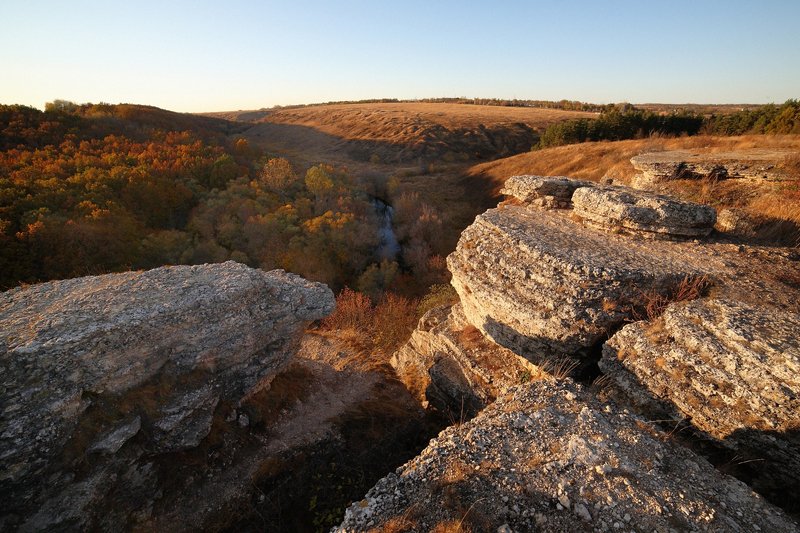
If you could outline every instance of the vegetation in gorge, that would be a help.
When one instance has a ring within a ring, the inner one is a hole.
[[[49,103],[45,112],[22,106],[0,106],[0,289],[26,283],[132,269],[152,268],[166,264],[195,264],[233,260],[266,269],[281,268],[330,285],[337,292],[349,285],[379,302],[387,289],[414,297],[424,294],[428,285],[446,280],[439,213],[407,187],[357,177],[341,168],[319,163],[301,171],[282,158],[269,156],[237,135],[236,124],[223,120],[179,114],[142,106],[74,103],[59,101]],[[380,257],[379,219],[373,202],[378,191],[394,204],[396,234],[403,247],[400,257]]]

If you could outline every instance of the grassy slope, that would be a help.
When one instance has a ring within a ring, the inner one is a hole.
[[[630,162],[630,158],[641,153],[667,150],[688,149],[711,153],[755,148],[789,150],[800,154],[800,135],[747,135],[735,137],[718,137],[702,136],[675,138],[656,138],[611,142],[584,143],[531,152],[476,165],[469,169],[468,175],[491,183],[497,192],[507,177],[519,174],[562,175],[596,181],[604,177],[613,177],[616,182],[627,183],[636,172]],[[754,184],[743,180],[727,180],[716,182],[697,180],[678,180],[665,184],[666,191],[676,196],[721,207],[738,207],[758,216],[800,223],[800,188],[797,181],[777,183]],[[786,162],[788,171],[800,180],[800,168],[796,157]]]
[[[431,125],[439,125],[451,130],[463,128],[470,129],[482,124],[488,127],[518,123],[524,123],[535,129],[542,129],[555,122],[573,118],[590,118],[598,116],[592,113],[546,109],[434,103],[382,103],[378,104],[349,104],[307,107],[272,111],[259,122],[303,124],[345,139],[378,139],[398,143],[418,142],[418,135]]]
[[[433,103],[372,103],[323,105],[249,112],[219,113],[212,116],[251,121],[253,126],[245,135],[272,153],[287,155],[301,166],[326,161],[349,166],[355,170],[392,171],[387,166],[406,165],[420,161],[427,163],[447,158],[451,163],[492,159],[526,151],[537,141],[539,133],[552,123],[573,118],[597,116],[591,113],[544,109]]]

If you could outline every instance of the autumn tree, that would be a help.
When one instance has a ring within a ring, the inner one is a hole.
[[[266,189],[276,192],[280,192],[285,191],[299,179],[288,160],[283,158],[270,158],[263,166],[258,174],[258,179]]]

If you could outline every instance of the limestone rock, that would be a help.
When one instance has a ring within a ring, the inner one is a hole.
[[[210,431],[212,415],[219,402],[235,403],[257,386],[262,386],[288,363],[295,352],[300,332],[309,321],[326,316],[334,307],[333,295],[327,287],[281,271],[265,272],[231,262],[213,265],[165,267],[143,272],[130,272],[50,282],[0,293],[0,450],[0,493],[7,513],[15,513],[21,522],[45,500],[65,502],[66,493],[81,494],[71,512],[83,516],[82,507],[101,495],[90,488],[110,484],[117,468],[128,468],[115,462],[114,455],[137,456],[126,444],[136,440],[135,448],[153,454],[195,447]],[[31,526],[60,527],[57,513],[40,512]],[[91,473],[79,490],[68,473],[78,467]]]
[[[613,231],[631,232],[647,236],[694,237],[708,235],[713,229],[716,218],[716,211],[710,206],[675,200],[665,196],[627,188],[615,187],[613,188],[584,188],[577,190],[573,198],[575,214],[584,219],[587,223]]]
[[[407,343],[394,353],[390,361],[400,379],[421,402],[427,402],[443,412],[449,412],[456,420],[465,417],[470,418],[510,387],[537,378],[541,370],[513,352],[494,343],[467,321],[460,304],[433,309],[420,319],[418,326]]]
[[[626,320],[631,319],[633,306],[651,289],[668,291],[686,277],[702,275],[702,267],[688,261],[683,251],[675,248],[673,243],[659,241],[643,242],[584,227],[555,211],[532,211],[520,206],[506,206],[483,213],[462,234],[456,250],[447,259],[454,286],[459,295],[467,320],[499,344],[535,362],[554,355],[572,355],[589,348],[605,338]]]
[[[571,206],[571,199],[575,190],[580,187],[590,187],[595,186],[592,182],[577,180],[561,176],[548,176],[520,175],[508,178],[500,192],[503,194],[513,196],[523,202],[546,208],[567,208]]]
[[[707,153],[684,150],[657,152],[637,155],[630,160],[633,166],[642,173],[634,178],[632,185],[638,188],[650,188],[661,182],[677,179],[697,179],[704,178],[721,179],[734,178],[754,180],[782,180],[788,177],[778,168],[790,152],[786,151],[756,149],[719,153]]]
[[[800,399],[800,316],[783,310],[720,299],[703,299],[669,306],[664,314],[652,323],[639,322],[626,326],[605,344],[600,367],[611,379],[613,393],[638,406],[652,418],[685,418],[704,435],[737,452],[741,460],[752,460],[757,477],[753,484],[763,491],[789,491],[796,502],[800,495]]]
[[[473,531],[493,531],[504,525],[514,531],[610,531],[622,528],[626,531],[798,531],[797,524],[742,483],[715,470],[708,462],[672,441],[652,425],[611,405],[602,405],[588,393],[572,383],[543,380],[512,389],[468,423],[443,430],[421,454],[381,480],[363,498],[348,508],[343,522],[336,531],[343,533],[377,530],[431,531],[437,526],[461,524]]]
[[[746,236],[752,232],[757,227],[757,221],[750,215],[742,209],[730,208],[720,210],[717,218],[716,227],[719,231]]]

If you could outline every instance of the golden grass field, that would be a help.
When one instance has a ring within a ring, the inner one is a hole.
[[[636,172],[629,159],[643,153],[670,150],[690,149],[710,153],[752,149],[794,150],[800,153],[800,135],[751,135],[731,137],[701,136],[639,139],[635,140],[594,142],[568,145],[529,152],[473,166],[469,171],[469,175],[480,175],[501,185],[512,174],[564,175],[576,178],[595,180],[608,176],[627,183]]]
[[[518,123],[522,123],[540,131],[552,123],[575,118],[594,118],[599,114],[551,109],[458,104],[424,103],[411,103],[345,104],[283,109],[272,111],[258,122],[267,122],[308,126],[338,137],[351,140],[358,139],[382,140],[397,143],[417,142],[418,136],[431,126],[441,126],[450,130],[475,128],[481,125],[488,127]]]
[[[427,163],[446,157],[452,162],[461,162],[492,159],[528,150],[538,139],[538,135],[552,123],[577,118],[593,118],[598,114],[550,109],[475,105],[413,102],[409,103],[367,103],[320,105],[247,112],[215,113],[210,115],[231,120],[245,120],[254,125],[244,134],[249,139],[272,153],[284,155],[303,166],[325,161],[347,166],[356,171],[371,170],[387,171],[387,166],[407,165],[421,160]]]

